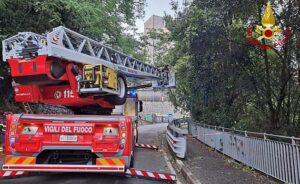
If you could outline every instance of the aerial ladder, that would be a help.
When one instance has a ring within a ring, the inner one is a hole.
[[[17,102],[40,103],[65,106],[71,108],[77,114],[83,114],[82,109],[89,109],[93,112],[98,109],[97,114],[110,114],[115,105],[121,105],[125,103],[128,89],[136,86],[128,86],[128,81],[134,81],[141,80],[151,82],[153,87],[167,88],[175,86],[175,80],[170,73],[168,69],[160,69],[156,67],[142,62],[134,58],[94,40],[61,26],[53,29],[53,31],[42,35],[30,32],[22,32],[3,41],[3,60],[10,65],[12,78],[17,85],[14,85],[15,99]]]

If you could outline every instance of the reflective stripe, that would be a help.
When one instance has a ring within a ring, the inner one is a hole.
[[[121,159],[112,159],[115,163],[117,165],[123,165],[125,164],[121,162]]]
[[[166,176],[163,174],[159,174],[160,178],[162,179],[166,179]]]
[[[122,158],[97,158],[96,161],[96,165],[111,166],[124,166],[125,164],[125,160]]]
[[[151,177],[155,178],[154,174],[150,172],[148,172],[148,176]]]
[[[23,171],[17,171],[16,175],[20,175],[24,173]]]
[[[29,173],[22,171],[0,171],[0,177],[7,177],[21,175],[25,175]]]
[[[146,177],[147,179],[147,177],[158,180],[177,181],[176,180],[176,175],[171,174],[167,174],[155,172],[152,172],[143,170],[131,169],[127,169],[126,172],[127,175],[136,176]]]
[[[12,157],[14,158],[9,158],[7,162],[6,160],[6,164],[13,164],[20,158],[16,157]]]
[[[22,164],[26,165],[31,164],[35,164],[36,158],[34,157],[6,157],[5,160],[5,164]]]
[[[159,149],[159,146],[150,144],[146,144],[136,143],[135,146],[141,148],[157,149]]]
[[[30,157],[26,159],[22,164],[32,164],[33,162],[34,160],[35,162],[35,158],[34,157]]]
[[[138,170],[136,170],[136,175],[138,175],[143,176],[142,172]]]
[[[11,171],[6,171],[3,176],[11,176],[9,175],[13,172]]]
[[[108,165],[118,165],[111,159],[109,158],[105,160],[108,162]]]
[[[99,159],[99,161],[101,164],[102,165],[109,165],[109,164],[106,159]]]
[[[55,172],[59,171],[68,172],[124,172],[125,170],[125,166],[109,166],[89,165],[65,165],[45,164],[41,164],[25,165],[17,164],[14,164],[10,165],[3,165],[3,170],[5,170],[6,171],[5,176],[11,175],[11,171],[29,171],[48,172]]]
[[[26,161],[26,158],[24,157],[20,157],[22,158],[18,158],[14,164],[23,164],[24,161]]]

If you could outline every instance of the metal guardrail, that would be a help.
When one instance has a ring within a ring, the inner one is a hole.
[[[178,127],[181,127],[177,125],[179,125],[178,120],[174,120],[168,125],[167,129],[166,138],[168,143],[172,150],[176,155],[177,157],[181,158],[185,158],[187,150],[187,143],[186,136],[188,133],[188,129],[182,129]],[[183,120],[181,123],[185,123]]]
[[[234,159],[246,165],[284,182],[292,184],[300,184],[300,146],[297,142],[300,138],[282,136],[270,134],[244,131],[230,129],[201,124],[196,124],[189,120],[189,132],[200,141]],[[280,141],[279,140],[285,140],[287,142]]]

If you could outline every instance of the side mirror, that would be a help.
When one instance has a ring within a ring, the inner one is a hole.
[[[143,102],[139,100],[139,112],[142,112],[143,110]]]

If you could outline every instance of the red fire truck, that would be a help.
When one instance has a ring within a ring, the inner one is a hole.
[[[160,71],[159,69],[144,63],[111,48],[73,31],[63,27],[58,27],[44,36],[29,32],[20,33],[3,41],[3,59],[9,63],[14,86],[15,98],[16,102],[35,103],[40,103],[65,106],[78,115],[36,114],[6,114],[5,151],[5,162],[3,166],[3,171],[44,171],[49,172],[53,171],[78,172],[123,172],[132,165],[135,144],[137,138],[136,127],[137,107],[139,103],[136,97],[126,101],[128,90],[135,87],[127,86],[131,79],[135,80],[156,81],[159,86],[170,87],[168,73]],[[124,112],[120,115],[110,115],[116,105],[124,105]]]
[[[135,139],[133,135],[134,127],[130,117],[120,116],[70,115],[45,115],[23,114],[7,114],[6,117],[5,150],[5,163],[2,170],[17,171],[70,171],[93,172],[97,171],[106,172],[125,172],[125,167],[129,169],[133,154],[133,150],[135,143]]]
[[[168,86],[168,71],[162,71],[155,67],[140,61],[73,31],[63,27],[58,27],[44,36],[29,32],[23,32],[16,35],[3,41],[3,60],[9,63],[14,84],[15,100],[18,102],[25,102],[40,103],[65,106],[69,108],[76,114],[110,114],[115,105],[121,105],[125,103],[128,86],[127,83],[132,80],[157,81],[162,86]]]

